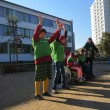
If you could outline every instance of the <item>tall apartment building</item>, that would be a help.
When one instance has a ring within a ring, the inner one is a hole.
[[[33,59],[33,55],[31,41],[33,34],[35,28],[38,23],[38,16],[39,14],[43,16],[43,29],[44,27],[47,31],[46,37],[52,36],[51,35],[56,29],[56,19],[58,18],[59,20],[64,22],[66,29],[68,32],[68,39],[67,37],[68,43],[68,49],[74,51],[74,39],[73,28],[73,24],[72,20],[67,20],[51,15],[41,12],[35,10],[22,6],[12,3],[5,1],[0,1],[0,62],[6,62],[10,61],[10,55],[9,57],[10,51],[9,46],[7,42],[12,36],[10,32],[6,18],[6,17],[10,15],[12,16],[16,16],[18,18],[19,22],[17,27],[17,34],[20,35],[21,35],[25,38],[21,38],[23,44],[22,49],[24,51],[19,51],[18,55],[19,61],[32,61]],[[16,56],[12,49],[11,52],[11,60],[14,61],[16,60]],[[61,31],[61,34],[63,34],[63,31]]]
[[[91,11],[91,21],[92,33],[92,37],[95,44],[99,44],[100,42],[100,40],[102,36],[102,32],[110,32],[110,0],[94,0],[94,2],[91,7],[90,9]]]

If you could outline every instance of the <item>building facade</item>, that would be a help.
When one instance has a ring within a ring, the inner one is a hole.
[[[22,45],[22,49],[20,48],[18,48],[18,60],[21,61],[32,61],[33,59],[33,51],[31,41],[33,34],[35,28],[38,23],[38,16],[39,14],[43,16],[43,28],[45,28],[47,32],[46,35],[47,38],[52,35],[52,34],[56,29],[56,19],[58,18],[59,20],[64,22],[66,30],[68,31],[68,38],[67,36],[68,44],[68,49],[74,51],[75,47],[73,47],[75,42],[72,40],[74,40],[73,27],[73,22],[71,21],[56,17],[56,16],[51,15],[41,12],[35,10],[22,6],[12,3],[5,1],[0,1],[0,62],[8,62],[10,61],[10,57],[12,61],[16,61],[16,57],[15,52],[13,48],[10,50],[9,45],[7,42],[13,37],[11,34],[10,29],[8,25],[7,18],[7,16],[14,16],[20,21],[17,24],[17,35],[20,35],[24,37],[22,38],[21,38],[23,46]],[[63,34],[63,31],[61,31],[61,34]],[[10,56],[10,52],[11,50],[11,56]],[[21,49],[22,51],[19,50]]]
[[[105,32],[110,32],[110,0],[94,0],[94,2],[91,7],[90,9],[91,11],[91,21],[92,35],[93,40],[95,44],[99,44],[100,42],[101,37],[102,39],[102,33]]]

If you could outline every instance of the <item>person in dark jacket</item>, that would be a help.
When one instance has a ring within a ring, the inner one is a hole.
[[[93,41],[92,38],[88,38],[88,40],[84,46],[84,48],[86,52],[86,56],[88,61],[89,61],[91,68],[92,77],[95,78],[95,75],[93,73],[93,62],[95,53],[98,54],[98,48],[95,46]]]

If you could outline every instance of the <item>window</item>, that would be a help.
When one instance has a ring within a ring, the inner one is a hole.
[[[15,10],[15,15],[18,19],[20,21],[24,21],[24,16],[22,12],[16,11]]]
[[[2,17],[6,17],[10,15],[13,15],[13,10],[8,8],[0,7],[0,16]]]
[[[64,25],[66,30],[68,31],[68,25],[66,24]]]
[[[13,15],[13,10],[11,9],[7,9],[7,15]]]
[[[18,26],[17,31],[17,35],[21,35],[25,37],[30,38],[31,37],[32,38],[34,31],[35,30],[24,29],[26,28],[19,28]]]
[[[30,30],[30,38],[34,37],[33,36],[34,30]]]
[[[31,53],[31,46],[29,45],[23,45],[24,54],[25,53]]]
[[[68,36],[67,38],[67,42],[71,43],[71,36]]]
[[[3,17],[3,7],[0,7],[0,17]]]
[[[35,30],[25,29],[27,28],[22,28],[18,27],[17,30],[17,35],[21,35],[28,38],[32,38],[34,31]],[[0,35],[3,36],[3,35],[6,36],[12,36],[12,33],[9,27],[10,26],[5,25],[1,25],[0,23]],[[51,35],[51,33],[48,34]],[[50,36],[49,35],[49,37],[50,37]]]
[[[17,35],[22,35],[22,29],[21,28],[17,28]]]
[[[49,27],[53,27],[53,20],[49,20],[50,22],[49,23]]]
[[[22,21],[30,23],[37,24],[38,22],[38,17],[30,14],[21,12],[19,11],[15,11],[15,13],[16,17],[20,20],[18,21]]]
[[[29,29],[25,29],[25,36],[29,38],[30,36],[30,30]]]
[[[21,32],[24,37],[28,37],[29,39],[30,35],[30,31],[31,30],[22,28],[21,31]]]
[[[6,17],[6,8],[2,7],[0,7],[0,16],[2,17]]]
[[[53,21],[53,27],[56,29],[57,28],[56,21]]]
[[[2,7],[0,7],[0,17],[2,17],[3,16]]]
[[[50,33],[50,37],[51,37],[53,33]]]
[[[12,35],[11,31],[9,27],[10,26],[4,25],[0,25],[0,35],[6,35],[4,36]]]
[[[30,15],[25,13],[24,14],[24,21],[29,23],[30,21]]]
[[[49,27],[49,20],[45,18],[43,20],[43,25]]]
[[[65,24],[65,29],[68,31],[72,31],[71,26],[72,25]]]
[[[21,33],[24,37],[24,28],[21,29]]]
[[[49,38],[50,36],[50,32],[46,32],[46,38]]]
[[[3,25],[0,25],[0,35],[3,35],[4,31],[3,33]]]
[[[67,31],[72,31],[72,30],[71,27],[72,29],[71,25],[68,25],[69,30]]]
[[[3,43],[1,43],[0,46],[0,53],[7,53],[8,52],[7,49],[7,44]]]
[[[38,22],[38,17],[33,15],[30,15],[30,23],[37,24]]]
[[[52,20],[45,18],[44,17],[43,24],[45,26],[50,27],[54,27],[54,25],[53,20]]]
[[[3,28],[3,35],[8,36],[8,35],[12,35],[12,33],[9,27],[10,26],[4,25]]]

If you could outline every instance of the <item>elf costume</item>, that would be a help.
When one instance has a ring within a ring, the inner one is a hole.
[[[47,89],[48,85],[48,81],[51,79],[52,75],[51,65],[52,61],[51,55],[50,44],[51,43],[55,40],[60,32],[61,31],[57,30],[56,31],[48,40],[44,38],[40,38],[39,36],[41,31],[42,31],[42,25],[38,24],[34,32],[34,35],[32,39],[32,45],[34,49],[34,53],[35,67],[35,96],[41,95],[40,94],[40,81],[43,81],[43,95],[48,95]]]
[[[56,87],[58,83],[61,76],[62,76],[62,88],[66,88],[65,82],[65,78],[64,63],[64,57],[65,43],[67,42],[64,43],[61,41],[65,39],[66,42],[66,36],[67,32],[65,32],[65,34],[60,36],[60,34],[58,38],[58,39],[53,42],[50,46],[52,51],[52,54],[51,54],[53,61],[54,59],[55,67],[55,74],[52,87],[53,88],[51,89],[56,91]]]

